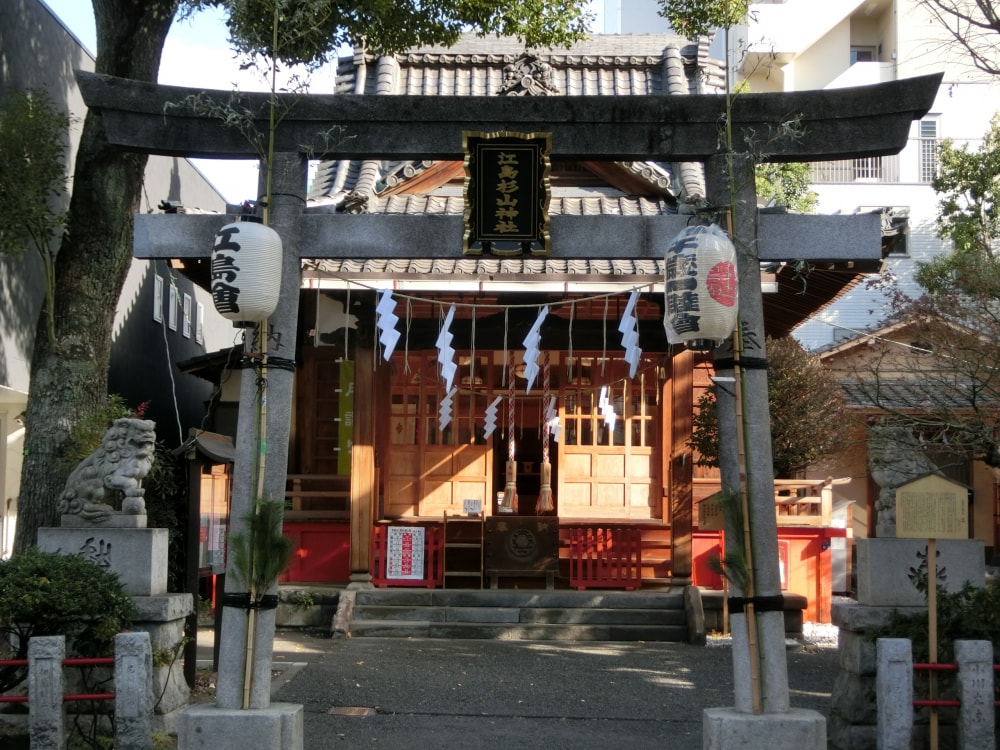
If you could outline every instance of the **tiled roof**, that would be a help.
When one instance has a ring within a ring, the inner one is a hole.
[[[916,379],[880,379],[876,382],[841,381],[847,405],[859,408],[910,411],[937,412],[944,410],[958,410],[973,408],[968,388],[963,387],[961,383],[942,384],[936,380],[932,381]],[[980,392],[977,396],[980,406],[997,401],[991,395]]]
[[[597,35],[566,50],[532,51],[532,55],[551,66],[554,86],[564,95],[654,95],[668,93],[664,65],[668,48],[677,49],[688,66],[701,68],[700,75],[688,75],[690,93],[721,91],[721,66],[709,62],[706,43],[696,45],[677,35]],[[335,93],[381,93],[443,95],[496,95],[504,79],[503,68],[525,54],[524,46],[515,40],[466,36],[451,48],[427,47],[383,58],[358,53],[340,61]],[[392,74],[395,80],[390,83],[385,76]]]
[[[723,89],[723,68],[709,57],[707,41],[696,45],[677,35],[597,35],[568,49],[532,52],[533,62],[545,70],[545,86],[536,86],[533,91],[558,95],[589,95],[642,96],[720,93]],[[504,70],[527,54],[522,44],[512,39],[481,38],[468,34],[451,48],[431,47],[380,57],[358,52],[339,61],[335,93],[375,95],[495,96],[511,77]],[[399,191],[401,185],[431,166],[426,161],[400,162],[365,161],[321,163],[312,183],[309,198],[313,206],[331,203],[352,211],[378,211],[373,198],[388,188]],[[668,165],[651,162],[622,162],[619,168],[649,183],[651,194],[674,191],[676,174],[687,202],[698,202],[704,197],[704,178],[700,164]]]
[[[611,195],[592,195],[588,196],[551,197],[548,212],[553,215],[600,215],[645,216],[677,213],[676,204],[665,199]],[[463,196],[423,194],[393,194],[384,196],[374,196],[365,203],[365,212],[377,214],[437,214],[462,215],[466,207]],[[322,202],[314,202],[318,207]]]
[[[664,262],[653,260],[600,260],[535,258],[483,256],[452,259],[375,259],[361,260],[339,259],[305,260],[302,266],[307,273],[311,270],[338,277],[366,274],[393,276],[416,274],[423,277],[438,276],[454,279],[459,276],[473,278],[483,276],[516,276],[544,274],[555,277],[588,276],[592,281],[600,277],[646,276],[661,280],[664,270]]]

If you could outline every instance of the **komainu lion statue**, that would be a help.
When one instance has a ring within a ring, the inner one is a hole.
[[[58,513],[77,515],[91,523],[100,524],[107,522],[115,511],[113,504],[116,492],[123,494],[121,513],[139,515],[145,514],[144,490],[140,485],[152,466],[155,449],[155,422],[132,418],[121,418],[115,420],[103,437],[100,448],[83,461],[71,472],[57,506]]]

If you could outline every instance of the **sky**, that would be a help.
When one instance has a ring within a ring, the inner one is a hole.
[[[216,8],[197,13],[185,21],[175,21],[167,36],[160,67],[159,83],[164,84],[230,91],[237,87],[243,91],[267,91],[269,86],[258,74],[239,70],[239,64],[229,46],[223,13]],[[210,160],[192,159],[192,163],[215,187],[229,203],[237,204],[257,194],[257,161]],[[96,54],[96,35],[92,6],[90,0],[42,0],[92,54]],[[310,76],[310,89],[318,94],[332,92],[335,65],[329,65]],[[595,0],[592,7],[599,12],[604,3]]]

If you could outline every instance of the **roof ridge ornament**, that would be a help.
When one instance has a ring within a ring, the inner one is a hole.
[[[522,96],[529,95],[534,96],[557,95],[561,93],[553,81],[552,66],[531,53],[527,53],[504,66],[503,70],[504,80],[497,93],[501,96]]]

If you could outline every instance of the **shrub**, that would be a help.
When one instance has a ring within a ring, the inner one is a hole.
[[[995,655],[1000,651],[1000,580],[994,580],[984,587],[976,587],[967,582],[961,589],[952,592],[939,585],[937,589],[937,613],[938,657],[940,662],[951,663],[954,659],[954,640],[983,640],[992,642]],[[904,614],[894,610],[885,629],[873,635],[880,637],[895,637],[911,639],[913,646],[913,657],[915,661],[926,662],[929,657],[928,617],[926,612]],[[915,585],[926,595],[927,585],[926,578],[915,580]]]
[[[67,638],[67,649],[82,656],[107,656],[113,651],[114,635],[129,626],[136,615],[135,606],[116,576],[77,556],[28,549],[0,564],[0,647],[14,659],[27,659],[28,640],[36,636],[63,635]],[[26,669],[14,667],[0,668],[0,692],[4,692],[26,680]]]
[[[954,644],[956,640],[981,640],[993,643],[994,663],[1000,662],[1000,580],[994,580],[984,587],[976,587],[967,582],[960,590],[949,592],[942,586],[937,587],[937,659],[939,663],[954,663]],[[893,611],[885,627],[866,633],[867,639],[888,638],[906,638],[912,642],[912,656],[915,663],[927,663],[930,655],[927,612],[905,613]],[[938,695],[954,692],[955,677],[949,674],[937,675]],[[929,695],[928,673],[922,672],[914,676],[915,692],[919,695]],[[926,595],[928,586],[926,574],[921,575],[918,570],[916,575],[911,575],[914,585]],[[994,699],[1000,699],[1000,682],[995,682]]]

